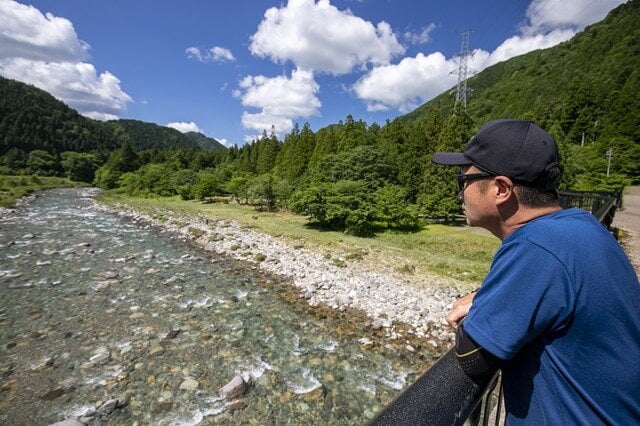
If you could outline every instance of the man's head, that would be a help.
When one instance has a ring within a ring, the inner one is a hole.
[[[463,153],[436,153],[432,159],[435,163],[460,167],[461,173],[458,177],[459,192],[458,197],[463,202],[468,225],[487,228],[501,239],[519,223],[559,207],[557,189],[561,174],[557,145],[550,135],[532,122],[528,121],[506,119],[491,121],[485,124],[471,140]]]
[[[530,121],[507,119],[489,121],[474,135],[463,153],[436,153],[431,160],[441,165],[460,166],[464,172],[470,168],[476,171],[475,176],[481,179],[483,173],[489,176],[505,176],[518,186],[522,204],[538,208],[535,194],[539,194],[551,202],[557,202],[557,190],[561,173],[557,144],[550,135],[534,123]],[[458,179],[462,189],[462,182],[472,180],[463,177]]]
[[[556,189],[559,182],[559,173],[549,173],[559,168],[559,162],[557,145],[550,135],[531,121],[507,119],[488,121],[471,140],[463,153],[436,153],[433,157],[433,161],[438,164],[459,166],[474,165],[478,168],[494,175],[507,176],[517,183],[546,190]]]

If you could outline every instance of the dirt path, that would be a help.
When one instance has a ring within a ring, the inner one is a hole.
[[[623,208],[617,211],[613,221],[613,225],[621,230],[620,237],[621,243],[639,275],[640,275],[640,186],[626,188],[623,198]]]

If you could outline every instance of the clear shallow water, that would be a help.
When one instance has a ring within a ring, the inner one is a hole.
[[[78,415],[88,424],[210,424],[225,423],[260,424],[362,424],[407,386],[434,357],[417,341],[410,342],[416,351],[406,350],[407,342],[387,341],[374,333],[363,317],[305,305],[284,279],[266,274],[247,264],[213,255],[167,233],[125,221],[119,217],[91,209],[90,189],[60,189],[45,192],[16,213],[0,220],[0,424],[47,424]],[[233,403],[221,398],[218,390],[238,374],[250,383],[248,390]],[[114,398],[122,402],[109,414],[102,406]]]

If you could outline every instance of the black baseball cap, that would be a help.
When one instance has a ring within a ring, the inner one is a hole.
[[[559,183],[560,169],[557,145],[553,138],[544,130],[531,121],[508,119],[501,119],[488,122],[472,137],[463,153],[440,152],[434,155],[431,160],[438,164],[454,166],[474,165],[480,169],[491,174],[509,177],[515,182],[548,190],[556,189]]]

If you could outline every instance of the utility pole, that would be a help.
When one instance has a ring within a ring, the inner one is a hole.
[[[610,169],[611,159],[613,155],[613,151],[612,148],[608,148],[610,149],[606,152],[606,156],[608,157],[607,170],[607,175],[608,177],[610,173]]]
[[[468,59],[472,57],[473,53],[469,49],[469,35],[473,32],[470,30],[459,31],[462,38],[460,51],[455,54],[458,59],[458,67],[457,72],[458,78],[456,95],[454,107],[454,115],[460,112],[466,111],[467,103],[467,93],[471,90],[467,88],[467,80],[469,76],[470,70],[468,66]]]

